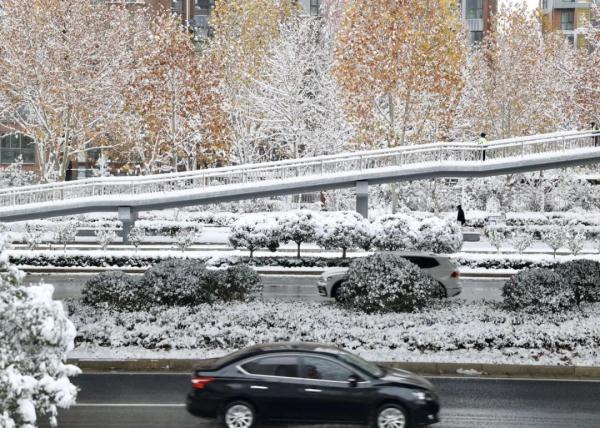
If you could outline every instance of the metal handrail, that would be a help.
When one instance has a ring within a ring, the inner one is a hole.
[[[258,183],[270,180],[287,180],[317,176],[429,163],[458,162],[479,162],[484,149],[488,161],[521,157],[529,155],[564,151],[581,148],[593,147],[599,134],[592,131],[568,131],[540,135],[491,141],[483,145],[472,142],[442,142],[374,150],[361,151],[307,158],[224,167],[193,171],[143,176],[94,178],[74,181],[25,186],[17,188],[0,189],[0,207],[21,206],[30,204],[60,201],[89,197],[142,194],[213,188],[224,185]]]

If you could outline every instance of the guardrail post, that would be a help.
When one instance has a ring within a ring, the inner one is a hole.
[[[359,157],[359,170],[363,171],[363,157],[361,154]]]
[[[563,147],[563,151],[566,151],[566,141],[565,136],[562,137]]]
[[[135,210],[130,207],[118,207],[118,217],[122,224],[122,232],[123,230],[122,240],[123,244],[129,244],[129,236],[131,229],[135,226],[135,222],[138,218],[138,214]]]
[[[321,175],[325,174],[324,173],[324,162],[325,161],[321,160],[320,165]]]

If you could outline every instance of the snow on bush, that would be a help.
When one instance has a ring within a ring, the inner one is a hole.
[[[318,245],[326,249],[342,249],[342,258],[346,258],[347,250],[357,248],[369,249],[373,236],[371,223],[356,212],[342,212],[335,216],[331,216],[324,219],[321,233],[317,240]]]
[[[502,295],[505,308],[514,311],[553,313],[563,312],[567,310],[572,309],[575,304],[575,295],[572,288],[563,279],[557,272],[547,269],[538,268],[534,269],[526,269],[511,277],[505,284],[502,291]]]
[[[197,228],[186,229],[182,228],[176,233],[175,238],[175,244],[174,242],[175,247],[179,249],[183,253],[187,249],[193,245],[199,238],[199,232]]]
[[[565,234],[565,238],[566,244],[572,255],[576,256],[580,253],[583,248],[586,238],[586,233],[583,231],[572,227],[567,230]]]
[[[19,155],[15,162],[5,167],[0,169],[0,188],[11,187],[17,187],[29,185],[35,183],[37,178],[35,172],[23,170],[23,160],[21,155]]]
[[[48,416],[51,427],[57,425],[56,417],[58,408],[66,408],[75,403],[77,388],[69,382],[68,377],[79,374],[79,368],[64,364],[67,352],[71,351],[76,333],[73,325],[66,316],[61,303],[52,300],[53,286],[46,284],[26,287],[21,283],[25,274],[8,264],[4,237],[0,237],[0,426],[31,428],[37,426],[37,414]]]
[[[109,244],[116,240],[117,236],[116,231],[112,228],[102,228],[95,231],[96,241],[101,247],[104,252]]]
[[[54,241],[62,245],[63,245],[63,249],[66,253],[66,246],[70,243],[75,241],[78,231],[78,225],[76,221],[65,221],[58,224],[54,232]]]
[[[427,306],[436,297],[441,297],[440,286],[415,265],[403,258],[393,253],[379,253],[362,259],[356,260],[351,266],[348,272],[348,277],[342,286],[340,303],[345,307],[355,309],[369,313],[378,312],[411,312]]]
[[[300,258],[300,249],[302,243],[315,242],[317,238],[320,234],[321,226],[314,212],[306,210],[297,210],[285,214],[278,218],[278,222],[280,229],[282,242],[286,243],[291,241],[297,244],[297,257]]]
[[[523,254],[524,251],[532,245],[533,241],[533,235],[524,230],[520,230],[512,234],[512,243],[515,248],[519,254]]]
[[[139,297],[140,292],[139,281],[132,276],[126,274],[120,271],[110,271],[98,274],[88,280],[82,290],[82,303],[92,306],[96,306],[102,303],[108,303],[111,307],[123,310],[134,310],[143,308],[142,301]]]
[[[412,249],[416,246],[418,223],[413,217],[403,214],[386,215],[379,218],[373,223],[374,234],[373,245],[380,249],[392,251]]]
[[[559,226],[553,226],[543,234],[543,240],[553,251],[554,258],[556,257],[556,253],[559,249],[565,245],[565,233],[563,227]]]
[[[279,246],[279,241],[281,237],[281,231],[278,223],[273,217],[265,216],[253,215],[243,217],[238,220],[231,226],[228,238],[231,244],[235,248],[244,248],[250,250],[250,258],[253,258],[254,252],[261,248],[268,248],[274,252]]]
[[[561,277],[562,281],[568,285],[573,291],[576,303],[579,307],[584,302],[600,302],[600,263],[596,261],[582,259],[570,261],[558,265],[555,271]]]
[[[97,306],[105,305],[122,310],[134,310],[152,307],[156,305],[179,306],[192,306],[204,303],[239,301],[249,301],[257,297],[262,289],[258,273],[246,266],[232,266],[222,270],[208,269],[202,261],[183,259],[168,259],[148,269],[141,278],[134,278],[120,272],[108,272],[97,275],[87,282],[82,293],[82,300],[86,305]]]
[[[432,307],[415,313],[367,314],[319,302],[287,302],[271,300],[243,303],[200,305],[193,307],[155,307],[139,312],[118,311],[70,303],[71,316],[78,328],[77,344],[80,351],[91,348],[110,349],[117,353],[136,347],[151,350],[182,350],[186,354],[201,355],[211,352],[225,353],[258,343],[285,341],[303,341],[335,344],[378,360],[437,361],[495,362],[502,361],[525,364],[600,365],[600,304],[593,304],[565,314],[525,314],[504,310],[496,304],[441,300]]]
[[[463,243],[462,229],[457,221],[450,221],[434,217],[430,217],[423,220],[418,227],[417,232],[416,249],[420,251],[438,253],[454,253],[460,251]]]

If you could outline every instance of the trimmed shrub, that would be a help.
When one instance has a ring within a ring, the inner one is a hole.
[[[98,274],[87,281],[82,291],[82,302],[87,305],[94,306],[99,306],[102,304],[107,304],[112,307],[122,310],[137,310],[144,306],[140,298],[139,281],[132,277],[120,271],[110,271]]]
[[[359,214],[354,212],[342,212],[340,216],[335,216],[325,219],[322,232],[317,241],[318,245],[326,249],[342,249],[342,258],[346,258],[347,250],[355,248],[369,248],[373,237],[372,228],[370,222]]]
[[[421,251],[437,253],[452,253],[460,251],[463,243],[462,231],[458,222],[441,219],[437,217],[431,217],[423,220],[418,229],[416,246],[417,250]]]
[[[259,275],[250,267],[243,265],[229,267],[221,271],[215,271],[218,275],[218,281],[217,286],[214,290],[215,299],[221,302],[246,301],[245,302],[253,300],[260,295],[262,288],[262,284]]]
[[[600,262],[589,260],[583,260],[574,260],[558,265],[555,271],[561,278],[573,291],[575,300],[577,305],[586,302],[591,303],[596,302],[600,302]]]
[[[281,234],[278,223],[273,217],[259,216],[255,215],[253,216],[246,216],[239,219],[232,226],[228,238],[231,244],[235,248],[247,248],[250,252],[250,258],[253,258],[254,252],[261,248],[268,248],[274,252],[279,246],[279,242]]]
[[[417,220],[405,214],[394,214],[381,217],[373,223],[374,233],[374,237],[373,244],[378,248],[382,250],[396,251],[400,250],[413,249],[417,240],[417,229],[419,225]]]
[[[357,309],[366,313],[385,312],[411,312],[426,307],[436,298],[441,297],[439,284],[422,272],[420,268],[401,257],[392,253],[380,253],[355,261],[350,267],[347,280],[342,287],[340,303],[350,309]]]
[[[224,270],[208,269],[202,261],[185,259],[168,259],[157,264],[146,271],[142,278],[138,279],[118,271],[101,273],[88,281],[84,287],[82,303],[92,306],[100,306],[105,303],[110,307],[121,310],[137,310],[150,308],[154,306],[193,306],[206,303],[211,304],[218,302],[251,301],[260,295],[262,287],[258,274],[248,266],[233,266]]]
[[[572,289],[557,272],[548,269],[538,268],[536,269],[526,269],[511,278],[503,287],[502,294],[504,300],[503,304],[506,309],[511,310],[521,310],[527,312],[562,312],[573,308],[575,304],[575,296]]]
[[[315,213],[307,210],[300,210],[287,213],[278,219],[282,242],[286,243],[291,241],[297,244],[297,258],[300,258],[300,249],[302,243],[311,242],[315,242],[320,233],[320,223]]]

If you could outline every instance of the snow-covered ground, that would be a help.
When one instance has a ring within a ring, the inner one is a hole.
[[[78,328],[77,346],[68,357],[88,359],[187,358],[206,358],[221,355],[251,344],[276,341],[310,341],[334,343],[372,360],[389,361],[562,365],[600,366],[600,305],[595,305],[563,315],[524,315],[508,312],[491,303],[476,303],[448,302],[437,308],[414,314],[395,314],[369,315],[339,309],[330,304],[313,302],[269,302],[205,306],[190,308],[155,308],[147,312],[119,312],[77,305],[71,308],[71,318]]]

